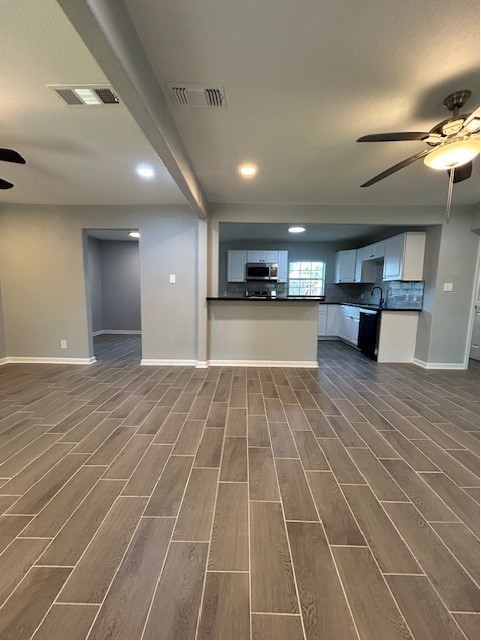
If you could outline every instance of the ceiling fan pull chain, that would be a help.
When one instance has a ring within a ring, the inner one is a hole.
[[[454,178],[455,169],[453,166],[450,170],[449,176],[448,193],[447,197],[446,216],[446,223],[449,224],[452,199],[453,192]]]

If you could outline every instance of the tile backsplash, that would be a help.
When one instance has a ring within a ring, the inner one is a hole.
[[[345,302],[375,304],[379,303],[380,297],[380,293],[377,289],[372,296],[371,294],[372,289],[377,286],[382,288],[385,302],[385,307],[392,308],[405,308],[418,310],[422,309],[424,290],[424,281],[382,281],[382,262],[378,267],[376,274],[376,282],[372,283],[334,284],[335,283],[326,284],[326,301],[331,302]]]

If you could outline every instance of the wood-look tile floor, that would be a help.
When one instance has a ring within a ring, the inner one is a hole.
[[[95,343],[99,361],[92,366],[8,365],[0,368],[0,638],[7,639],[250,639],[479,639],[479,367],[474,362],[467,372],[426,371],[410,365],[378,365],[338,341],[319,344],[319,369],[140,367],[140,337],[102,337]]]

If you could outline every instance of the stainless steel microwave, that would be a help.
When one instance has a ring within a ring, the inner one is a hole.
[[[255,263],[246,263],[246,281],[277,281],[277,264]]]

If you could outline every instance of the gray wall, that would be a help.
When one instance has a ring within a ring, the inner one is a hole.
[[[197,219],[186,206],[59,206],[1,205],[0,210],[0,270],[2,282],[8,356],[86,358],[93,355],[93,346],[89,334],[91,327],[90,304],[90,289],[85,277],[87,266],[87,239],[83,230],[90,228],[111,228],[140,229],[140,269],[142,288],[142,341],[143,359],[194,359],[196,355],[196,334],[195,327],[196,309],[195,264]],[[177,275],[176,285],[168,284],[171,272]],[[60,349],[60,339],[68,340],[68,350]]]
[[[102,308],[103,330],[141,330],[140,264],[139,259],[139,242],[110,241],[101,241]]]
[[[101,255],[101,249],[102,241],[89,237],[88,240],[88,273],[90,289],[91,314],[92,322],[92,331],[95,332],[104,329],[102,305],[102,278]]]

